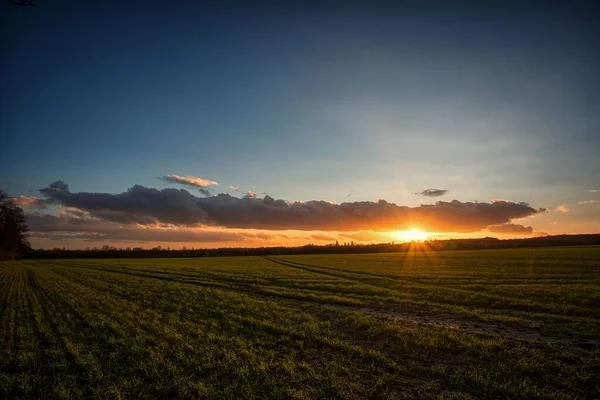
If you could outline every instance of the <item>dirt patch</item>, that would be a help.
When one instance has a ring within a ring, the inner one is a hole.
[[[495,337],[503,337],[512,341],[534,343],[545,345],[571,345],[588,349],[600,346],[600,341],[583,338],[576,335],[568,336],[550,336],[531,328],[518,325],[503,324],[486,321],[481,321],[455,317],[449,314],[433,314],[414,312],[406,312],[394,310],[365,307],[357,307],[333,304],[328,304],[326,307],[364,313],[372,316],[388,318],[403,323],[463,331],[469,333]]]

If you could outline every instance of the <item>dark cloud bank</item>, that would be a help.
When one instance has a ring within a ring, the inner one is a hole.
[[[138,224],[145,225],[168,224],[185,227],[206,226],[284,230],[356,231],[364,230],[385,231],[410,229],[416,227],[425,231],[442,232],[476,232],[492,226],[507,224],[512,220],[532,216],[545,210],[536,209],[527,204],[507,201],[494,201],[490,203],[451,201],[413,207],[400,206],[383,200],[375,202],[366,201],[335,204],[324,201],[288,202],[267,196],[263,198],[248,196],[240,198],[225,194],[207,197],[198,197],[182,189],[154,189],[137,185],[120,194],[76,192],[71,192],[65,183],[58,181],[40,190],[48,202],[85,211],[91,217],[71,224],[78,224],[110,222],[120,224]],[[61,217],[39,216],[29,218],[31,230],[36,231],[43,227],[46,231],[60,230]],[[43,224],[53,224],[57,229],[53,229]]]

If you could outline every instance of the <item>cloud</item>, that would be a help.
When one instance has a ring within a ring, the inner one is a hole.
[[[240,189],[239,186],[230,185],[229,188],[234,191],[238,191]]]
[[[60,191],[64,191],[65,192],[69,191],[69,186],[64,182],[60,180],[58,181],[56,181],[50,184],[48,188],[49,189]]]
[[[321,234],[316,234],[308,237],[307,239],[312,239],[318,241],[334,241],[337,239],[334,237],[329,235]]]
[[[570,208],[565,204],[564,204],[557,206],[555,209],[555,211],[557,211],[565,213],[570,211]]]
[[[401,206],[382,200],[375,202],[365,201],[336,204],[320,200],[301,202],[288,202],[268,196],[260,198],[251,193],[239,199],[228,194],[220,194],[209,197],[197,197],[182,189],[156,189],[135,185],[127,191],[119,194],[81,192],[77,193],[70,192],[67,185],[63,183],[51,185],[39,191],[49,199],[64,206],[76,208],[87,212],[94,218],[117,223],[150,225],[161,223],[182,226],[217,226],[231,228],[283,230],[358,231],[363,230],[384,231],[418,229],[436,232],[473,232],[482,230],[488,226],[507,223],[514,219],[527,217],[546,211],[533,208],[529,204],[506,201],[497,201],[492,203],[451,201],[413,207]]]
[[[46,214],[28,214],[27,219],[32,238],[41,238],[58,240],[73,239],[88,241],[106,240],[117,241],[140,241],[173,242],[208,243],[243,241],[249,238],[268,239],[260,233],[243,234],[233,231],[197,229],[191,228],[167,228],[156,226],[123,225],[93,218],[78,218],[67,216],[57,216]]]
[[[167,175],[157,178],[162,180],[181,184],[194,187],[205,188],[212,185],[219,185],[219,183],[215,181],[210,180],[192,176]]]
[[[255,193],[252,191],[248,191],[246,195],[245,194],[245,198],[254,199],[256,199],[257,198],[256,193]]]
[[[526,226],[518,224],[508,223],[505,224],[489,226],[487,230],[494,233],[505,234],[528,234],[526,235],[532,234],[533,230],[532,226]]]
[[[209,189],[201,188],[197,190],[202,194],[207,197],[211,196],[211,193]]]
[[[21,195],[12,198],[13,202],[17,205],[21,207],[30,208],[46,208],[48,201],[45,199],[41,199],[34,196],[29,197],[27,196]]]
[[[177,225],[192,225],[204,222],[207,217],[205,212],[198,206],[198,202],[204,198],[197,197],[182,189],[173,189],[169,188],[161,190],[153,189],[137,185],[122,193],[118,194],[80,192],[76,193],[69,192],[67,185],[59,181],[39,191],[50,200],[67,207],[72,207],[89,212],[94,217],[104,220],[120,223],[154,224],[159,222]]]
[[[437,197],[442,196],[449,192],[449,190],[437,189],[426,189],[421,192],[417,192],[413,194],[429,197]]]
[[[586,200],[582,201],[580,201],[577,203],[581,205],[586,204],[593,204],[597,202],[596,200]]]
[[[268,234],[263,232],[261,233],[250,233],[244,234],[244,237],[249,238],[247,237],[254,238],[255,238],[263,240],[269,240],[274,238],[280,235],[278,235]]]
[[[58,215],[59,217],[80,218],[88,218],[90,217],[89,213],[86,212],[73,207],[66,207],[62,206],[58,211]]]
[[[589,189],[588,192],[593,193],[600,193],[600,189]]]

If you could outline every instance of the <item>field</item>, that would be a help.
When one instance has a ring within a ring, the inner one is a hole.
[[[394,254],[114,260],[48,260],[0,262],[0,398],[273,398],[306,399],[318,398],[545,399],[600,399],[600,247],[540,248],[443,252],[426,252],[417,245],[411,252]]]

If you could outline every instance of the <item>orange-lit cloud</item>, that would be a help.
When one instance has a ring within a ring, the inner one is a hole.
[[[91,218],[90,214],[77,208],[73,207],[67,207],[63,206],[58,210],[57,215],[58,217],[69,218],[79,218],[77,219]]]
[[[570,208],[565,204],[564,204],[557,206],[555,209],[555,211],[557,211],[565,213],[570,211]]]
[[[523,235],[523,234],[527,235],[532,234],[533,230],[532,226],[526,226],[518,224],[508,223],[505,224],[489,226],[487,230],[494,233],[503,234],[514,234]]]
[[[17,205],[21,207],[32,208],[45,208],[47,204],[46,200],[38,198],[33,196],[29,197],[27,196],[21,195],[12,198],[13,202]]]
[[[219,183],[215,181],[210,180],[192,176],[167,175],[158,179],[195,187],[203,188],[214,185],[219,185]]]

